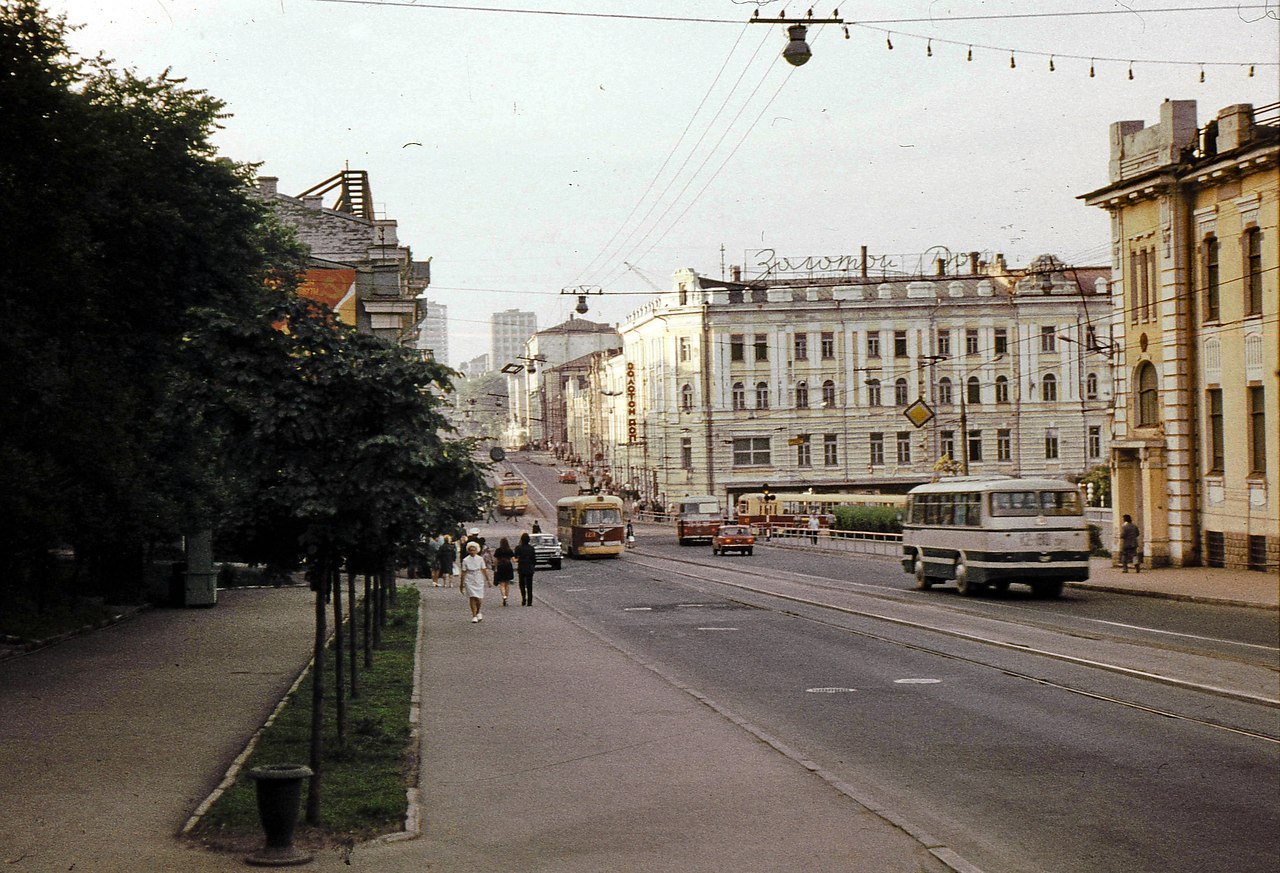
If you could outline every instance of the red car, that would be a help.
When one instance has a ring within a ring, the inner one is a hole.
[[[576,473],[572,470],[561,470],[559,477],[559,481],[563,483],[577,483],[577,478]]]
[[[752,555],[755,539],[750,527],[743,525],[724,525],[719,528],[712,541],[712,549],[713,555],[722,554],[732,551],[737,551],[748,555]]]

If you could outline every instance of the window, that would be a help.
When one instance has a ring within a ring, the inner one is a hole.
[[[882,405],[881,400],[881,385],[879,380],[872,379],[867,381],[868,395],[868,406],[876,407]]]
[[[884,434],[879,432],[872,432],[870,435],[870,458],[869,463],[874,466],[884,466]]]
[[[1087,446],[1088,458],[1095,460],[1101,458],[1102,452],[1102,445],[1101,426],[1089,426],[1087,434]]]
[[[798,466],[803,467],[808,467],[812,465],[811,454],[811,443],[810,436],[806,434],[799,437],[799,441],[796,447],[797,451],[796,461]]]
[[[797,384],[795,390],[795,407],[801,409],[809,407],[809,392],[807,383],[802,381]]]
[[[741,362],[745,360],[744,349],[744,335],[740,334],[732,334],[730,338],[730,358],[731,362]]]
[[[977,355],[979,352],[979,332],[975,329],[966,329],[965,334],[965,355]]]
[[[997,461],[1005,463],[1012,461],[1012,453],[1011,449],[1012,445],[1011,429],[997,429]]]
[[[1203,316],[1206,321],[1218,321],[1220,316],[1219,255],[1219,243],[1215,237],[1209,236],[1204,240],[1203,251],[1203,279],[1204,285],[1203,308]]]
[[[968,433],[968,458],[970,462],[980,462],[983,460],[982,447],[982,430],[970,430]]]
[[[1043,376],[1042,383],[1042,400],[1049,402],[1056,402],[1058,398],[1058,388],[1056,376],[1052,373],[1048,373]]]
[[[823,461],[825,466],[830,467],[838,466],[839,462],[838,457],[838,443],[836,434],[825,434],[823,440]]]
[[[799,333],[794,336],[793,344],[794,350],[794,360],[807,360],[808,354],[808,335],[804,333]]]
[[[938,330],[936,337],[937,356],[948,357],[951,355],[951,332],[948,330]]]
[[[910,439],[911,433],[906,431],[900,431],[896,433],[896,455],[898,464],[907,464],[911,463],[911,452]]]
[[[953,385],[951,381],[948,377],[942,377],[938,383],[938,394],[937,398],[940,405],[950,405],[954,403],[953,390]]]
[[[898,330],[894,332],[894,358],[905,358],[908,356],[907,339],[907,331],[903,330]]]
[[[831,332],[823,332],[821,335],[821,358],[827,360],[834,359],[835,355],[834,340],[834,334]]]
[[[692,342],[691,337],[678,337],[678,359],[682,362],[689,362],[692,358]]]
[[[1225,465],[1223,401],[1223,395],[1221,389],[1209,389],[1206,393],[1206,405],[1208,420],[1208,456],[1210,472],[1222,473]]]
[[[1100,350],[1097,337],[1097,330],[1095,326],[1091,324],[1086,326],[1085,331],[1085,350],[1095,352]]]
[[[1059,438],[1056,429],[1050,428],[1045,431],[1044,443],[1046,460],[1055,460],[1059,458]]]
[[[834,382],[831,380],[825,380],[822,385],[822,403],[825,408],[834,408],[836,405],[836,391]]]
[[[692,437],[681,437],[681,468],[685,470],[691,470],[693,466],[692,461]]]
[[[981,404],[981,388],[979,379],[975,376],[970,376],[966,383],[966,401],[970,404]]]
[[[880,335],[878,331],[872,331],[867,333],[866,340],[866,345],[867,357],[872,358],[881,358],[880,343]]]
[[[1010,402],[1009,397],[1009,379],[1002,375],[995,378],[995,398],[997,403],[1002,404],[1006,404]]]
[[[1249,447],[1250,469],[1251,474],[1260,475],[1266,473],[1266,441],[1265,402],[1264,389],[1260,386],[1247,388],[1250,431]]]
[[[759,362],[768,360],[768,351],[767,336],[764,334],[754,334],[754,360]]]
[[[1129,297],[1130,319],[1131,323],[1137,323],[1140,315],[1140,298],[1139,265],[1140,257],[1139,252],[1130,250],[1129,274],[1126,278],[1129,289]]]
[[[744,438],[733,438],[733,463],[734,467],[755,466],[767,466],[771,464],[770,437],[748,437]]]
[[[900,406],[906,406],[909,401],[908,393],[909,389],[906,378],[899,378],[895,381],[894,390],[895,405]]]
[[[1211,568],[1221,568],[1225,566],[1225,534],[1220,531],[1205,531],[1205,549],[1207,566]]]
[[[1157,378],[1155,367],[1149,362],[1143,362],[1139,367],[1135,381],[1137,388],[1136,402],[1137,426],[1144,427],[1151,427],[1156,426],[1159,420]]]
[[[996,328],[994,332],[994,354],[1001,355],[1007,354],[1008,350],[1008,340],[1007,329],[1003,328]]]
[[[765,382],[758,382],[755,388],[755,404],[757,409],[769,409],[769,397],[768,384]]]
[[[956,458],[955,433],[953,430],[944,430],[940,432],[939,449],[941,456],[954,460]]]
[[[1266,544],[1267,536],[1249,534],[1247,538],[1247,569],[1253,571],[1267,571]]]
[[[1260,315],[1263,307],[1261,230],[1255,227],[1248,230],[1245,236],[1245,311],[1246,315]]]
[[[1098,397],[1099,381],[1096,373],[1089,373],[1086,377],[1086,398],[1095,401]]]
[[[681,387],[681,406],[682,410],[687,412],[693,410],[694,392],[693,388],[690,384],[686,383]]]
[[[741,382],[735,382],[732,387],[732,408],[735,410],[742,410],[746,409],[745,391],[745,385]]]
[[[1040,336],[1040,346],[1041,352],[1048,353],[1056,352],[1056,340],[1057,334],[1055,326],[1042,326]]]

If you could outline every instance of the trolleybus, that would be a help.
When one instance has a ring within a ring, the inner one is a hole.
[[[557,532],[563,548],[568,556],[575,558],[590,556],[618,556],[624,551],[625,527],[623,519],[623,501],[617,496],[587,494],[559,499],[557,503]]]
[[[1079,488],[1066,480],[970,475],[914,487],[909,493],[902,534],[902,569],[914,575],[918,588],[926,589],[937,583],[954,581],[961,595],[972,595],[989,586],[1002,591],[1015,582],[1029,585],[1038,596],[1055,597],[1061,594],[1065,582],[1089,579],[1089,536]]]
[[[675,525],[677,541],[681,545],[696,542],[711,542],[723,522],[723,516],[719,500],[713,496],[689,496],[678,498],[675,502]]]

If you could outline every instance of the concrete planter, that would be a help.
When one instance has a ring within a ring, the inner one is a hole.
[[[294,847],[292,841],[298,820],[303,782],[314,774],[309,767],[291,764],[283,764],[256,768],[247,774],[256,782],[257,800],[260,818],[266,837],[265,845],[257,852],[244,859],[246,863],[257,866],[287,866],[304,864],[312,861],[312,855]]]

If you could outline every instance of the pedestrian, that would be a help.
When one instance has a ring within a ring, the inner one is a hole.
[[[433,587],[441,587],[446,584],[441,578],[440,561],[440,553],[447,538],[437,533],[431,539],[431,558],[429,566]]]
[[[491,504],[488,509],[487,519],[487,523],[491,524],[496,523],[497,519],[495,513],[494,505]]]
[[[626,547],[630,548],[635,542],[634,530],[632,522],[628,519],[625,529],[625,535]]]
[[[810,514],[808,521],[808,528],[812,544],[817,546],[820,524],[819,518],[817,514]]]
[[[513,562],[514,553],[510,546],[508,539],[504,537],[500,541],[498,548],[493,552],[494,566],[494,582],[501,589],[503,607],[508,606],[509,587],[515,576]]]
[[[461,560],[461,578],[458,589],[467,595],[472,616],[471,621],[477,623],[483,620],[482,604],[486,586],[490,583],[490,574],[480,553],[480,544],[473,541],[467,544],[467,556]]]
[[[521,596],[521,606],[533,606],[533,581],[536,563],[536,552],[530,541],[529,534],[523,533],[519,544],[514,550],[514,556],[517,563],[519,589]]]
[[[439,547],[439,540],[434,536],[428,536],[422,544],[421,555],[421,561],[419,567],[419,573],[414,575],[420,578],[430,575],[433,581],[433,587],[438,586],[438,573],[435,568],[437,554]]]
[[[452,585],[452,578],[454,574],[457,556],[457,550],[451,535],[445,535],[436,553],[436,573],[442,586]]]
[[[1120,530],[1121,560],[1122,572],[1127,573],[1129,563],[1133,562],[1135,573],[1139,573],[1142,558],[1140,548],[1141,529],[1132,520],[1131,515],[1125,514]]]
[[[538,534],[542,532],[539,522],[535,519],[532,524],[532,533]]]

